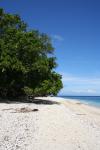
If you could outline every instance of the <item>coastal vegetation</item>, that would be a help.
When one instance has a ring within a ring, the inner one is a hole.
[[[26,23],[21,19],[19,15],[15,15],[7,13],[5,13],[3,9],[0,9],[0,97],[4,98],[17,97],[31,95],[34,97],[37,96],[41,96],[56,95],[63,86],[62,83],[61,79],[61,75],[55,72],[55,69],[57,65],[56,60],[54,56],[54,49],[52,45],[51,40],[47,35],[36,30],[29,30],[29,29]]]

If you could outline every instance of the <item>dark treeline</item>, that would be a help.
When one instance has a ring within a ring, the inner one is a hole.
[[[47,35],[35,30],[29,30],[26,23],[25,24],[23,20],[21,20],[20,16],[7,13],[5,13],[3,9],[0,9],[0,97],[5,98],[16,97],[28,95],[39,96],[56,95],[62,87],[61,75],[60,75],[54,71],[55,67],[57,66],[55,57],[53,57],[54,48],[53,47],[50,39]]]

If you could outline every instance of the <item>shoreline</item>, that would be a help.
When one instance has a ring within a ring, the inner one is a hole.
[[[39,103],[0,103],[0,150],[9,150],[13,149],[18,150],[52,150],[67,150],[65,149],[72,150],[100,150],[100,109],[93,107],[84,104],[79,101],[73,101],[67,100],[67,102],[64,98],[52,97],[39,97],[35,99],[37,99]]]
[[[82,101],[78,99],[65,98],[61,97],[51,97],[47,96],[49,97],[38,97],[38,99],[43,99],[47,100],[47,99],[51,100],[55,101],[53,100],[60,102],[65,101],[63,102],[68,102],[78,104],[80,104],[91,107],[91,108],[95,108],[100,109],[100,106],[93,105],[89,103],[87,103],[84,101]]]
[[[83,108],[81,109],[86,109],[87,110],[88,109],[92,111],[90,112],[94,111],[92,112],[96,111],[98,111],[96,112],[100,114],[100,107],[97,107],[89,104],[83,103],[84,102],[77,100],[79,99],[68,99],[61,97],[38,97],[38,99],[50,100],[59,102],[60,103],[65,105],[69,104],[74,106],[72,107],[76,107],[79,106]]]
[[[98,103],[93,102],[84,100],[84,99],[71,98],[69,95],[69,97],[65,96],[67,97],[60,96],[62,97],[59,96],[58,98],[64,98],[66,100],[74,101],[78,101],[83,104],[93,107],[99,108],[100,110],[100,103],[98,106]],[[86,96],[81,96],[84,97],[88,97]],[[100,97],[100,96],[96,96],[96,97]],[[90,97],[92,96],[87,96]],[[77,95],[76,97],[78,97]],[[79,97],[81,97],[80,95]],[[94,95],[94,97],[95,97],[95,96]]]

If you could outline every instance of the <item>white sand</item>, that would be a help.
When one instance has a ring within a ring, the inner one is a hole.
[[[60,105],[56,104],[49,105],[43,104],[40,105],[27,103],[12,104],[0,103],[0,150],[100,150],[100,109],[99,109],[82,104],[77,101],[66,101],[62,98],[46,97],[48,98],[41,98],[46,100],[57,101],[61,103]],[[29,112],[19,113],[19,108],[24,108],[22,107],[26,107],[29,109],[37,109],[40,111],[35,111]]]

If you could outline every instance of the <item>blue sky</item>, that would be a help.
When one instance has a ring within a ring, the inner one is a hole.
[[[0,0],[0,7],[4,8],[6,12],[15,13],[13,14],[18,14],[22,17],[24,21],[28,23],[29,28],[38,29],[42,32],[46,33],[52,37],[52,41],[55,48],[55,55],[57,58],[57,62],[59,65],[56,71],[62,74],[62,78],[64,87],[59,94],[66,95],[100,95],[100,1],[98,0],[42,0],[5,0]]]

